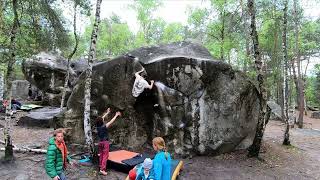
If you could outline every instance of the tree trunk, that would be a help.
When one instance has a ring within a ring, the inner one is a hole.
[[[18,152],[23,152],[21,153],[29,152],[33,152],[37,153],[46,154],[47,152],[47,150],[41,149],[37,149],[23,148],[18,148],[14,147],[13,150],[13,151]],[[6,149],[4,148],[0,148],[0,151],[4,151]]]
[[[296,71],[295,64],[296,58],[294,58],[291,60],[291,64],[293,75],[294,85],[295,83],[296,95],[295,104],[298,105],[299,105],[299,86],[298,79]]]
[[[303,81],[302,79],[300,59],[299,46],[298,41],[299,43],[299,34],[298,25],[299,25],[298,21],[297,4],[297,0],[294,0],[294,16],[295,22],[294,20],[295,26],[295,48],[297,64],[298,78],[298,84],[297,82],[298,87],[298,89],[297,87],[299,93],[297,93],[298,99],[298,107],[299,113],[298,122],[298,126],[299,128],[303,128],[303,124],[304,108],[304,94]]]
[[[256,70],[257,74],[257,79],[259,86],[259,96],[260,102],[258,122],[257,124],[255,136],[252,145],[249,147],[249,151],[248,156],[251,157],[258,157],[265,128],[266,121],[268,121],[268,116],[266,116],[267,105],[266,103],[267,95],[264,82],[264,75],[262,67],[262,63],[260,54],[258,36],[256,29],[255,18],[255,11],[254,0],[248,0],[248,11],[251,17],[251,33],[250,33],[253,44],[254,51],[255,65]]]
[[[112,57],[113,55],[112,40],[112,23],[113,25],[112,21],[110,21],[109,30],[109,46],[108,44],[109,48],[109,52],[108,53],[109,57]]]
[[[248,62],[250,58],[250,41],[249,26],[247,20],[248,22],[248,11],[247,6],[243,5],[243,1],[241,0],[240,0],[241,12],[241,19],[243,23],[244,37],[246,45],[246,57],[243,66],[243,71],[246,72],[248,71]]]
[[[91,87],[92,67],[93,61],[96,57],[96,46],[98,31],[99,26],[100,22],[100,14],[101,4],[102,0],[97,0],[96,9],[95,19],[94,26],[92,31],[90,49],[88,60],[88,68],[86,72],[86,76],[85,91],[85,96],[84,117],[84,131],[85,135],[86,143],[90,149],[90,153],[91,153],[93,157],[95,153],[91,127],[90,114],[91,94]]]
[[[288,0],[285,0],[284,5],[283,26],[282,43],[283,49],[283,53],[284,71],[284,118],[286,125],[286,129],[284,135],[283,145],[290,145],[289,130],[289,117],[288,108],[289,110],[288,103],[289,86],[288,81],[288,69],[287,42],[287,14]]]
[[[10,47],[9,54],[10,56],[7,67],[6,81],[5,79],[6,85],[5,98],[7,101],[5,120],[4,136],[5,138],[5,158],[8,159],[12,159],[13,157],[13,148],[11,136],[12,127],[11,120],[12,111],[11,108],[11,102],[12,90],[11,92],[13,78],[14,66],[16,59],[15,60],[16,53],[15,55],[16,47],[16,36],[18,29],[18,14],[17,12],[18,0],[13,0],[12,3],[14,15],[14,20],[11,31],[10,42]]]
[[[4,1],[0,1],[0,30],[3,31],[4,22],[3,19],[4,7],[3,9],[4,5]]]
[[[292,109],[294,113],[293,101],[292,98],[293,87],[294,89],[292,74],[292,68],[289,64],[289,62],[288,63],[288,75],[290,79],[289,82],[289,93],[288,91],[289,95],[288,93],[289,99],[289,108],[291,113],[291,111]],[[290,61],[288,59],[286,60]]]
[[[224,39],[225,33],[224,34],[225,30],[225,29],[224,25],[225,27],[224,17],[224,13],[222,13],[222,23],[221,34],[221,38],[220,53],[220,59],[224,61]]]
[[[76,16],[77,4],[78,3],[74,2],[74,25],[73,23],[74,32],[75,42],[75,46],[73,50],[69,56],[68,55],[67,70],[67,74],[66,74],[64,86],[63,91],[61,102],[60,108],[62,109],[64,107],[65,101],[66,92],[68,87],[68,85],[70,74],[70,62],[74,54],[76,53],[79,42],[79,39],[77,35],[76,28]]]
[[[295,62],[297,62],[297,68],[299,69],[298,57],[299,58],[300,58],[298,44],[298,25],[297,12],[296,5],[297,7],[296,1],[298,0],[294,0],[294,20],[295,28],[294,26],[295,34],[295,50],[294,50],[296,54],[292,61],[292,68],[294,81],[295,85],[296,93],[296,104],[298,107],[300,103],[299,100],[300,95],[299,84],[298,76],[296,72],[295,66]]]
[[[302,77],[303,77],[303,88],[304,96],[305,94],[306,80],[307,74],[306,76],[308,66],[310,62],[310,57],[308,57],[308,59],[307,64],[305,68],[305,72]],[[307,102],[305,95],[304,97],[304,110],[306,117],[308,115],[307,112],[308,112],[307,109]]]
[[[240,1],[240,3],[242,11],[241,15],[243,23],[244,34],[245,42],[246,56],[243,66],[243,71],[246,72],[248,71],[248,60],[250,57],[250,53],[249,40],[249,36],[248,29],[249,27],[247,23],[247,13],[248,15],[247,8],[243,5],[243,1],[241,0]]]
[[[302,79],[300,79],[301,77],[299,79],[299,104],[298,108],[299,110],[298,125],[299,128],[303,128],[303,120],[305,107],[304,103],[305,105],[304,100],[304,83]]]

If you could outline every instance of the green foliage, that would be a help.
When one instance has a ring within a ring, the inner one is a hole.
[[[188,29],[185,38],[193,38],[203,43],[210,52],[214,58],[219,59],[223,58],[227,62],[231,64],[237,69],[241,69],[246,71],[250,78],[254,78],[255,74],[252,67],[253,61],[252,56],[252,44],[249,29],[250,18],[246,10],[247,4],[243,1],[239,1],[211,0],[211,6],[204,8],[189,8],[188,15]],[[270,96],[276,99],[282,97],[283,65],[282,39],[283,29],[283,10],[284,6],[283,1],[259,0],[256,3],[256,19],[260,50],[262,59],[266,64],[267,69],[266,74],[267,91]],[[301,59],[305,59],[320,52],[320,25],[320,19],[316,20],[304,17],[304,9],[300,6],[298,1],[298,7],[297,11],[299,36],[299,51]],[[288,59],[290,63],[296,54],[295,47],[295,19],[292,4],[289,4],[288,14],[287,33]],[[315,94],[314,79],[308,79],[306,92],[307,92],[308,101],[314,102],[317,97],[312,95]],[[296,97],[295,89],[291,86],[291,95]],[[231,59],[230,55],[235,52],[236,59]],[[289,77],[291,81],[290,84],[293,84],[292,77]]]
[[[97,59],[104,59],[122,54],[128,51],[134,46],[133,41],[134,37],[132,32],[130,30],[129,26],[125,23],[121,22],[120,17],[114,14],[111,17],[101,20],[100,27],[98,33],[97,50],[96,48],[97,54]],[[91,18],[91,24],[85,28],[85,32],[81,35],[78,50],[74,56],[78,58],[86,55],[90,45],[90,41],[93,24],[93,18]]]
[[[306,98],[307,103],[311,105],[311,106],[320,105],[319,102],[319,101],[316,97],[316,93],[317,93],[315,84],[316,86],[317,78],[312,76],[311,77],[307,77],[306,82],[305,96]]]
[[[169,23],[171,24],[167,24],[165,28],[164,27],[163,35],[161,39],[161,42],[164,43],[168,43],[180,41],[184,40],[184,36],[185,30],[184,26],[180,23]]]
[[[167,24],[162,18],[153,18],[153,12],[157,10],[161,6],[162,2],[157,0],[137,0],[130,7],[137,12],[137,19],[140,25],[140,29],[137,33],[133,33],[125,22],[122,22],[121,18],[115,14],[112,15],[108,18],[102,20],[100,27],[97,44],[97,59],[104,59],[108,57],[113,57],[124,53],[133,49],[148,45],[152,45],[162,43],[168,43],[172,42],[181,41],[185,39],[185,27],[180,23],[171,23]],[[91,18],[90,24],[85,28],[85,32],[81,35],[79,47],[75,57],[80,57],[86,55],[89,44],[92,28],[93,23],[93,19]]]
[[[46,1],[30,0],[28,1],[19,1],[18,7],[19,25],[18,32],[16,38],[16,56],[17,62],[15,66],[15,79],[19,79],[24,78],[21,69],[21,61],[41,51],[55,51],[59,49],[63,51],[69,48],[71,44],[71,37],[74,37],[66,29],[67,25],[65,19],[62,15],[62,10],[56,0]],[[0,62],[5,63],[7,62],[9,55],[10,32],[13,21],[13,11],[9,0],[5,0],[0,2]],[[80,8],[82,13],[88,14],[90,11],[90,1],[86,0],[76,0],[76,2]],[[74,3],[74,1],[65,1],[65,3]]]
[[[151,44],[153,40],[154,41],[155,41],[160,38],[158,37],[161,36],[158,31],[162,32],[163,30],[164,25],[164,21],[160,19],[155,19],[153,16],[153,12],[154,12],[162,5],[162,1],[158,0],[136,0],[131,6],[131,8],[135,10],[137,13],[137,19],[140,25],[140,29],[141,33],[143,33],[146,45]]]
[[[189,8],[188,11],[188,31],[187,33],[188,37],[199,40],[200,42],[204,42],[203,41],[206,36],[206,33],[208,21],[208,17],[210,13],[208,9],[193,8]]]
[[[143,32],[142,31],[138,31],[135,37],[134,42],[134,47],[138,47],[136,48],[141,47],[147,45],[147,39],[146,41],[145,36]]]
[[[69,45],[70,41],[67,32],[64,27],[65,26],[61,11],[57,6],[53,6],[53,4],[49,4],[43,1],[30,0],[32,1],[20,1],[18,9],[19,17],[19,32],[17,35],[17,53],[16,51],[18,57],[27,57],[37,52],[45,50],[53,50],[56,48],[65,48]],[[0,38],[3,48],[8,48],[9,44],[9,37],[11,26],[13,19],[13,13],[11,8],[8,3],[4,3],[7,5],[3,22],[3,28],[0,34]],[[49,1],[52,3],[55,1]]]
[[[256,72],[254,71],[249,71],[247,74],[249,78],[255,82],[256,82]]]
[[[99,31],[99,37],[97,44],[97,57],[101,57],[102,59],[104,55],[112,56],[116,56],[128,51],[131,45],[132,40],[133,36],[127,24],[119,22],[119,23],[114,22],[106,20],[104,20],[100,27],[101,27]]]
[[[315,70],[316,78],[315,76],[314,81],[311,85],[310,83],[310,86],[315,89],[313,89],[312,88],[311,93],[313,93],[313,96],[311,96],[311,100],[309,100],[318,106],[320,106],[320,64],[316,64],[318,65],[315,65]]]
[[[77,6],[80,7],[80,14],[83,14],[87,16],[90,16],[91,5],[89,0],[74,0],[73,3],[76,3]]]
[[[24,75],[21,69],[21,64],[17,64],[14,70],[14,75],[15,79],[17,79],[21,80],[25,79]]]
[[[162,4],[163,3],[159,0],[136,0],[134,4],[130,6],[137,11],[137,18],[141,25],[144,26],[145,26],[150,23],[150,21],[152,18],[152,12],[156,11]],[[144,28],[146,27],[141,27]]]
[[[315,67],[314,72],[313,70],[313,75],[307,77],[306,82],[306,97],[307,103],[313,106],[320,106],[320,64],[316,64]]]
[[[282,85],[283,77],[283,49],[282,45],[283,15],[282,4],[270,3],[265,1],[260,4],[258,8],[260,12],[258,18],[263,21],[259,29],[259,42],[261,52],[265,55],[266,59],[267,66],[270,71],[266,76],[267,91],[268,91],[270,96],[280,102],[280,99],[283,95],[283,83]]]
[[[239,31],[240,27],[240,12],[237,7],[239,6],[238,2],[234,1],[216,0],[212,0],[210,7],[204,9],[194,8],[195,9],[190,8],[188,14],[189,12],[188,25],[188,36],[198,40],[204,44],[205,46],[216,59],[226,60],[231,61],[230,56],[231,50],[235,49],[239,50],[239,46],[241,41]]]
[[[300,45],[301,50],[300,51],[302,55],[311,55],[316,53],[320,51],[320,19],[316,21],[308,20],[304,21],[301,28],[301,34]]]
[[[166,24],[166,23],[163,19],[159,18],[155,18],[157,19],[153,19],[149,26],[150,27],[148,33],[149,37],[146,37],[148,45],[149,44],[158,44],[162,38],[163,34]]]

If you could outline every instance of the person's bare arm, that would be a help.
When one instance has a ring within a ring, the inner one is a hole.
[[[104,121],[104,119],[110,112],[111,111],[109,107],[106,112],[106,113],[103,114],[102,118]]]
[[[141,77],[140,73],[141,73],[146,69],[142,68],[143,69],[135,73],[135,77]]]
[[[152,89],[154,84],[154,80],[149,81],[152,83],[148,86],[145,88]]]
[[[106,122],[106,127],[109,128],[112,124],[117,118],[117,117],[121,115],[121,114],[118,110],[118,113],[117,111],[115,115],[107,124]]]

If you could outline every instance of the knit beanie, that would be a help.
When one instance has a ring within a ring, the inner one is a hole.
[[[150,158],[146,158],[143,163],[143,168],[151,169],[152,167],[152,160]]]

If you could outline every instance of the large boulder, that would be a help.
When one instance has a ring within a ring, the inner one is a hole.
[[[53,106],[60,106],[61,98],[65,80],[65,78],[67,71],[67,60],[60,56],[45,52],[42,52],[36,55],[35,55],[30,58],[25,60],[22,65],[22,69],[25,76],[27,80],[41,90],[44,94],[44,99],[47,104]],[[84,58],[76,61],[71,61],[70,66],[70,76],[68,84],[67,95],[66,99],[71,93],[72,89],[81,73],[87,68],[87,62]]]
[[[213,60],[208,51],[203,46],[187,42],[141,48],[106,62],[96,64],[93,68],[91,91],[91,120],[99,115],[108,107],[122,111],[123,116],[113,124],[110,130],[110,141],[124,148],[136,150],[146,143],[150,143],[153,137],[160,136],[165,138],[170,152],[177,154],[184,155],[191,153],[205,154],[229,152],[237,148],[247,148],[252,142],[255,132],[259,110],[259,103],[258,92],[254,85],[243,73],[233,70],[231,66],[220,61]],[[68,101],[67,110],[56,122],[57,126],[72,128],[70,137],[72,142],[84,143],[83,123],[84,93],[85,74],[83,72]],[[133,97],[131,92],[134,80],[134,73],[142,68],[142,65],[146,70],[149,80],[156,80],[156,86],[150,91],[146,90],[137,98]]]

